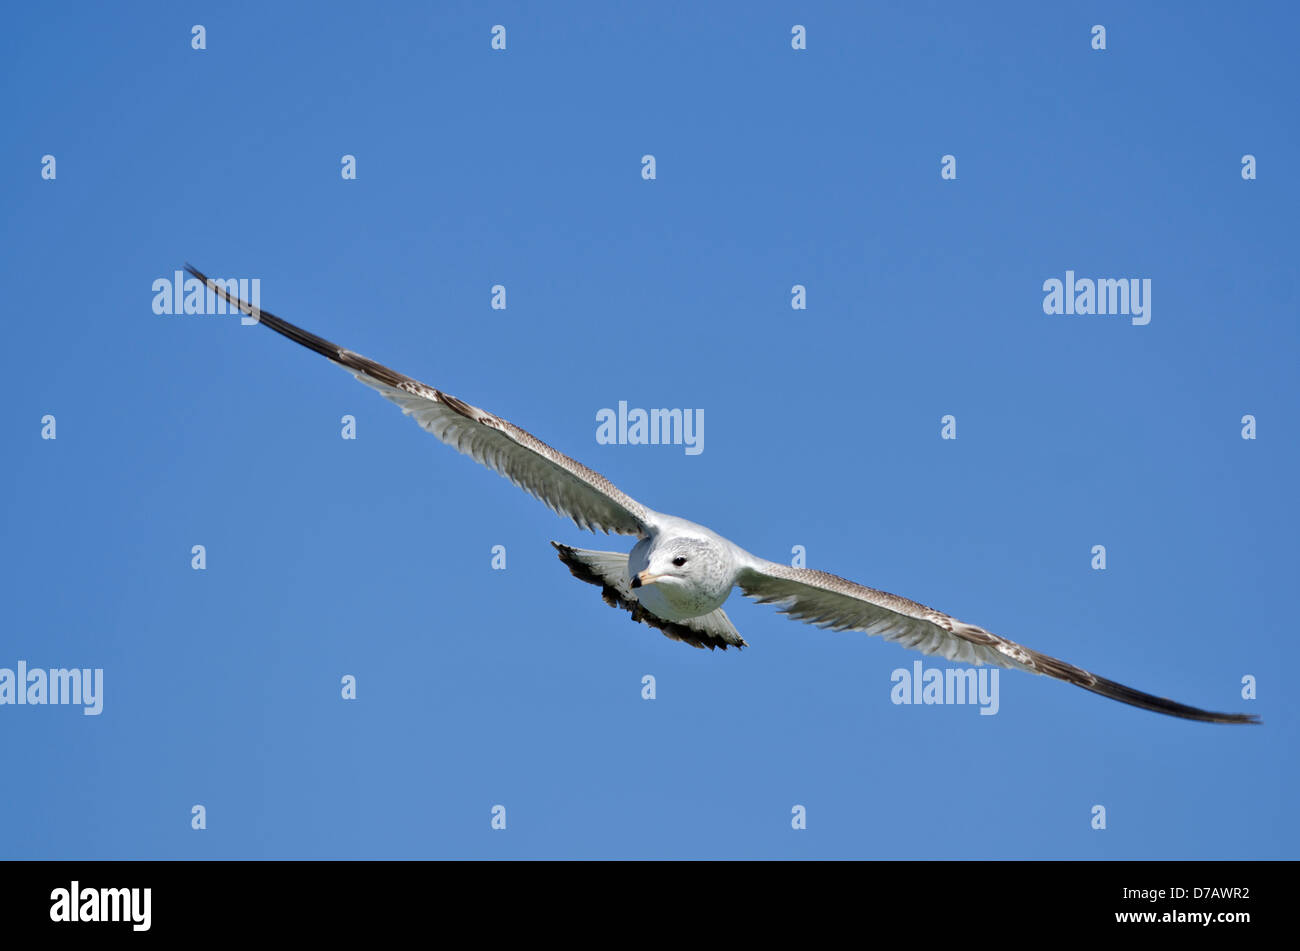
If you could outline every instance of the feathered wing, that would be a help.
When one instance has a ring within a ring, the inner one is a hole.
[[[1060,679],[1109,698],[1167,715],[1208,722],[1233,723],[1258,723],[1256,715],[1211,712],[1148,694],[1109,680],[956,619],[911,600],[851,582],[833,574],[756,560],[754,564],[741,570],[737,583],[745,594],[761,603],[770,603],[794,619],[832,630],[854,630],[876,635],[926,654],[936,654],[950,660],[1015,668]]]
[[[504,476],[585,530],[645,536],[654,513],[615,487],[607,479],[507,421],[304,330],[262,309],[258,321],[276,332],[330,359],[385,396],[440,440]],[[185,268],[215,293],[248,315],[253,308],[188,264]]]

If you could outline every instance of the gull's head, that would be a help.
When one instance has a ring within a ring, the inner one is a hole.
[[[716,546],[703,539],[679,537],[663,541],[648,552],[646,567],[631,578],[631,588],[637,588],[652,584],[664,586],[698,586],[716,572],[718,560]]]

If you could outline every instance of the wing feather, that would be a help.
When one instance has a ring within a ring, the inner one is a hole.
[[[440,440],[505,477],[584,530],[642,536],[650,529],[655,513],[615,487],[609,480],[502,418],[337,345],[262,310],[258,312],[259,323],[324,356],[353,373],[356,378],[389,399]],[[188,264],[186,270],[243,313],[252,314],[253,308]]]
[[[1046,675],[1128,704],[1177,717],[1208,722],[1235,723],[1259,723],[1256,715],[1211,712],[1135,690],[1024,646],[906,598],[870,588],[824,572],[756,560],[754,564],[741,570],[737,583],[744,593],[760,603],[769,603],[796,620],[837,631],[854,630],[880,636],[922,653],[973,664],[991,664]]]

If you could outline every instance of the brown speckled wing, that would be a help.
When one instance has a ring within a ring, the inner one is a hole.
[[[261,309],[259,323],[333,361],[401,407],[426,430],[460,452],[491,468],[585,530],[641,536],[646,534],[653,513],[610,483],[607,479],[502,418],[337,345]],[[185,268],[215,293],[248,314],[250,307],[188,264]]]
[[[833,630],[853,630],[880,636],[923,653],[974,664],[992,664],[1049,676],[1121,702],[1172,716],[1208,722],[1231,723],[1258,723],[1256,715],[1212,712],[1148,694],[1104,678],[961,621],[909,599],[873,589],[824,572],[767,562],[741,570],[737,583],[745,594],[761,603],[770,603],[792,618]]]

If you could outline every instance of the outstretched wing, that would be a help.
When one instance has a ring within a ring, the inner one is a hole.
[[[346,369],[411,415],[422,427],[458,451],[491,468],[585,530],[644,536],[655,513],[615,487],[604,477],[505,420],[302,329],[264,310],[258,311],[260,324],[322,355]],[[246,314],[254,314],[253,308],[188,264],[185,269],[216,294]]]
[[[1151,695],[1104,678],[1001,637],[910,600],[861,585],[824,572],[756,560],[754,564],[742,570],[737,582],[743,593],[761,603],[772,603],[791,618],[834,630],[855,630],[880,636],[926,654],[936,654],[950,660],[1017,668],[1065,681],[1106,697],[1172,716],[1208,722],[1233,723],[1258,723],[1256,715],[1211,712]]]

